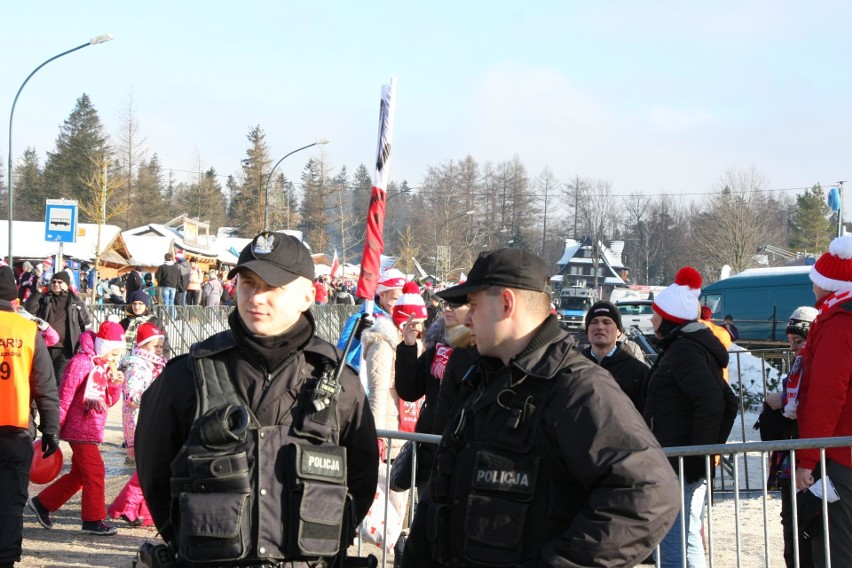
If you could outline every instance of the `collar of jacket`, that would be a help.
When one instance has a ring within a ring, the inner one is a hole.
[[[513,375],[526,375],[544,379],[552,379],[567,366],[569,359],[580,356],[576,349],[576,342],[567,332],[561,329],[555,315],[550,314],[540,326],[527,346],[510,361],[509,365],[512,369]],[[482,357],[483,362],[487,368],[500,368],[502,364],[499,359],[488,357]]]
[[[191,346],[190,355],[195,358],[209,357],[227,350],[239,347],[237,339],[231,329],[210,337]],[[310,324],[312,336],[306,344],[298,349],[319,354],[339,364],[340,360],[340,353],[335,347],[313,335],[315,328],[315,321],[312,313],[309,309],[303,314]]]

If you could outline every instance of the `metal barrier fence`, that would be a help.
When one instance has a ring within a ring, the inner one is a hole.
[[[815,448],[820,449],[820,479],[816,483],[821,486],[821,533],[812,537],[822,539],[826,553],[825,566],[831,568],[828,523],[829,510],[826,495],[825,448],[849,447],[852,452],[852,437],[737,443],[714,445],[664,448],[667,457],[678,458],[679,468],[683,471],[683,458],[687,456],[703,456],[705,465],[706,478],[711,480],[715,455],[725,454],[731,457],[732,479],[732,490],[722,491],[720,475],[716,476],[710,490],[706,491],[704,522],[705,552],[708,567],[785,567],[782,525],[778,518],[781,508],[781,491],[767,489],[768,461],[771,452],[789,450],[794,464],[796,450]],[[438,444],[440,436],[379,430],[378,435],[390,444],[390,440],[412,440],[416,442]],[[740,462],[744,463],[751,457],[760,464],[759,477],[760,489],[743,488],[745,472],[740,467]],[[357,547],[359,555],[369,552],[376,553],[384,568],[392,559],[385,546],[378,552],[359,540]],[[793,538],[793,563],[797,568],[804,564],[799,554],[798,540]],[[791,507],[794,534],[798,534],[800,524],[796,507]],[[410,523],[417,500],[417,493],[413,490],[407,516]],[[416,453],[412,462],[411,487],[416,487]],[[384,522],[388,521],[390,503],[386,497],[383,504]],[[788,487],[792,502],[796,502],[795,481]],[[385,480],[390,478],[391,464],[379,464],[385,470]],[[387,480],[380,493],[386,496],[390,493]],[[662,565],[658,546],[656,554],[656,566]],[[679,479],[681,494],[685,480],[681,472]],[[686,568],[685,538],[681,538],[684,544],[683,557]],[[387,532],[382,535],[382,542],[387,542]]]
[[[205,307],[201,306],[171,306],[155,305],[151,309],[166,329],[172,350],[172,356],[187,353],[191,345],[221,331],[228,329],[227,319],[232,307],[228,306]],[[328,304],[314,306],[312,310],[316,323],[317,335],[335,344],[347,318],[358,310],[358,306]],[[126,315],[126,305],[116,304],[98,304],[88,306],[94,321],[94,329],[111,315],[116,315],[122,320]]]

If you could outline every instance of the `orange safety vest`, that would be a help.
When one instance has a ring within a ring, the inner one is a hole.
[[[35,323],[13,312],[0,311],[0,426],[13,426],[27,429],[30,419],[30,378],[35,349],[37,327]]]

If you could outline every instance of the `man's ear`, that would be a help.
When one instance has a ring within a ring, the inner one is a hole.
[[[504,288],[501,293],[501,300],[503,316],[507,319],[513,315],[518,308],[518,301],[519,299],[515,291],[509,288]]]

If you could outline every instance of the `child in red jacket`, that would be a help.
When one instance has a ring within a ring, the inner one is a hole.
[[[91,330],[81,333],[79,350],[66,367],[59,389],[60,407],[60,439],[69,442],[72,451],[71,470],[30,500],[28,504],[43,527],[49,529],[54,527],[49,514],[57,510],[82,488],[82,533],[107,536],[116,534],[116,529],[105,522],[105,468],[99,445],[103,440],[107,410],[120,399],[123,376],[117,364],[125,349],[123,329],[117,321],[110,320],[102,323],[96,336]]]

